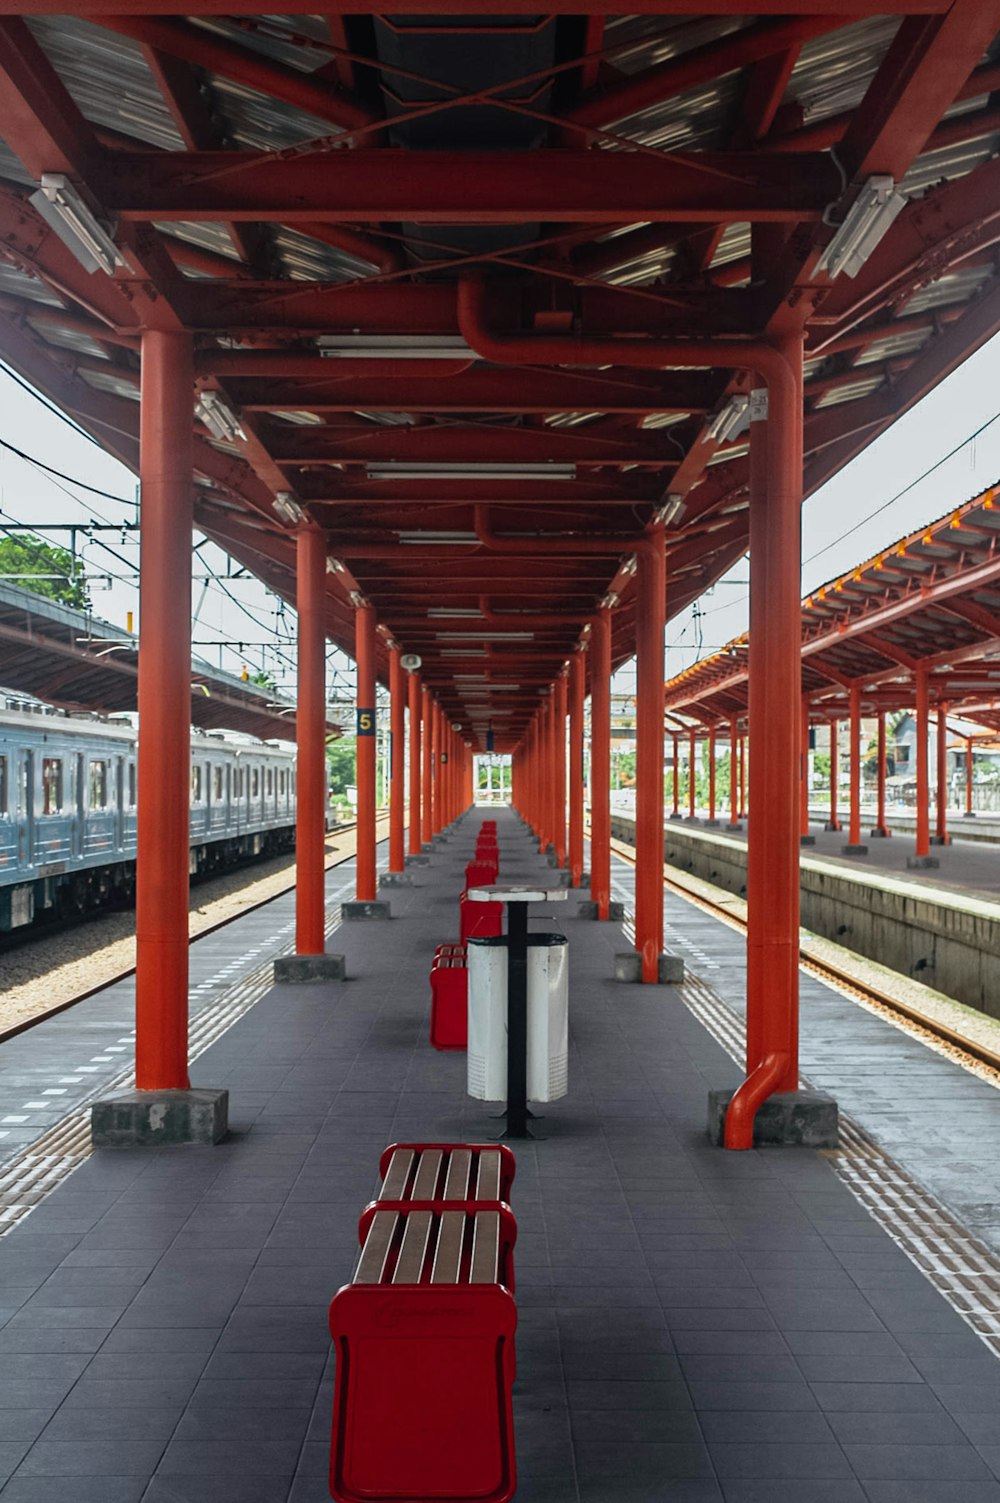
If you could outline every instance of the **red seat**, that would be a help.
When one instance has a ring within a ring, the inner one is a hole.
[[[498,902],[471,902],[464,892],[460,898],[460,939],[464,944],[470,937],[484,937],[497,936],[502,933],[503,904]]]
[[[463,1050],[467,1048],[468,1036],[468,980],[465,945],[439,947],[430,974],[432,996],[430,1026],[430,1041],[435,1048],[442,1050]]]

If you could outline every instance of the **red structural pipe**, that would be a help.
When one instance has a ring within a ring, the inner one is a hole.
[[[695,819],[696,803],[696,734],[693,727],[689,733],[688,787],[689,819]]]
[[[915,854],[917,858],[929,856],[930,847],[929,838],[929,694],[928,675],[926,669],[917,669],[915,676],[916,702],[916,837]]]
[[[780,368],[758,369],[768,382],[768,420],[751,422],[751,448],[766,445],[766,499],[751,492],[751,557],[764,562],[765,595],[761,596],[761,578],[755,567],[751,585],[751,633],[763,614],[767,621],[765,721],[760,723],[760,700],[751,697],[751,731],[755,752],[751,769],[751,826],[749,844],[758,857],[748,875],[748,1039],[752,1015],[760,1058],[732,1099],[726,1116],[725,1143],[732,1150],[752,1147],[755,1111],[771,1093],[798,1089],[799,833],[796,802],[799,762],[801,683],[801,521],[803,440],[802,339],[788,337],[779,346]]]
[[[747,814],[747,738],[744,736],[740,738],[739,747],[740,806],[740,818],[746,818]]]
[[[321,528],[305,526],[297,534],[298,691],[296,720],[297,744],[296,795],[296,953],[304,955],[322,955],[325,945],[325,646],[326,544]]]
[[[431,815],[432,837],[442,830],[441,809],[441,716],[438,702],[432,699],[430,708],[431,732]]]
[[[374,606],[366,603],[356,607],[357,724],[356,752],[357,812],[356,879],[356,898],[362,902],[375,901],[377,894],[376,859],[376,681],[375,677],[376,619]]]
[[[733,718],[730,722],[729,733],[730,744],[729,763],[730,795],[730,825],[735,828],[739,823],[740,806],[739,797],[739,741],[737,720]],[[676,811],[676,779],[675,781],[675,813]]]
[[[390,818],[388,870],[393,873],[402,873],[405,866],[405,844],[404,840],[405,812],[405,691],[400,649],[394,645],[389,648],[390,692],[390,753],[389,792]]]
[[[429,688],[425,685],[422,689],[422,843],[428,846],[432,841],[434,833],[432,799],[433,773],[433,701]]]
[[[409,854],[415,856],[421,853],[421,679],[418,670],[409,674],[408,688],[409,738]]]
[[[710,726],[708,740],[709,772],[709,821],[714,823],[716,815],[716,765],[715,761],[716,749],[716,728],[714,724]]]
[[[828,829],[838,832],[841,828],[838,817],[839,765],[838,722],[835,718],[830,725],[830,814],[828,824]]]
[[[610,689],[611,665],[611,620],[609,611],[601,608],[593,618],[589,649],[591,684],[591,899],[596,904],[598,920],[608,920],[610,909]]]
[[[540,854],[546,855],[551,837],[551,763],[550,758],[551,736],[551,702],[547,698],[541,705],[537,720],[537,780],[536,784],[538,817],[536,830]]]
[[[947,821],[947,705],[941,704],[938,709],[937,726],[937,789],[936,812],[936,834],[939,844],[949,844]]]
[[[585,660],[583,652],[578,650],[570,660],[568,792],[569,796],[569,833],[568,854],[572,888],[578,888],[581,884],[584,860],[583,812],[584,796],[584,716]]]
[[[801,836],[808,836],[810,832],[809,807],[809,757],[810,709],[808,697],[802,696],[802,707],[800,754],[800,832]]]
[[[965,814],[971,817],[973,813],[973,767],[974,763],[973,742],[970,736],[966,741],[966,768],[965,791]]]
[[[672,815],[677,816],[679,812],[679,738],[677,734],[673,734],[672,739]]]
[[[660,526],[650,533],[650,546],[640,551],[638,559],[636,613],[636,804],[635,945],[641,957],[643,983],[654,983],[659,980],[659,962],[663,947],[664,789],[663,766],[663,701],[666,572],[664,529]]]
[[[886,735],[885,712],[879,711],[877,723],[877,809],[875,833],[882,836],[888,836],[888,829],[886,823]]]
[[[555,817],[554,841],[557,865],[561,869],[567,866],[567,818],[566,729],[568,690],[567,676],[561,673],[556,680],[553,694],[555,714],[553,747],[554,763],[553,794]]]
[[[852,684],[849,691],[849,734],[850,738],[849,757],[850,793],[849,844],[860,845],[861,815],[861,713],[860,685]]]
[[[140,424],[141,513],[138,787],[136,893],[136,1084],[139,1089],[182,1089],[188,1087],[188,935],[191,673],[191,535],[193,523],[193,343],[188,335],[151,331],[143,334]]]

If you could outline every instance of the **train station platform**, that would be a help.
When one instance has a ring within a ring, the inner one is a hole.
[[[621,930],[575,918],[573,901],[535,919],[570,936],[570,1095],[543,1109],[538,1141],[515,1144],[519,1332],[515,1416],[521,1503],[1000,1503],[1000,1323],[1000,1188],[986,1152],[996,1090],[817,984],[803,987],[804,1071],[838,1098],[846,1117],[843,1150],[770,1149],[732,1155],[709,1146],[705,1131],[707,1091],[740,1079],[734,1058],[741,1001],[738,936],[702,911],[669,896],[666,931],[690,968],[684,987],[634,987],[609,980]],[[457,897],[480,817],[473,811],[408,887],[392,890],[392,921],[343,923],[331,947],[346,954],[349,980],[339,985],[275,986],[227,1018],[241,975],[212,1000],[218,1033],[193,1064],[194,1082],[231,1090],[230,1135],[220,1147],[92,1152],[0,1241],[0,1503],[205,1503],[317,1503],[326,1499],[333,1372],[326,1323],[330,1297],[350,1276],[357,1250],[357,1214],[374,1189],[379,1151],[394,1139],[482,1140],[498,1130],[487,1109],[465,1096],[465,1056],[430,1048],[428,969],[436,944],[457,936]],[[538,880],[547,870],[513,814],[498,814],[502,881]],[[247,954],[272,931],[276,917],[263,909],[232,926]],[[60,1050],[56,1018],[22,1036],[25,1053]],[[923,1113],[895,1120],[905,1094],[922,1097]],[[615,870],[617,896],[629,899],[625,866]],[[934,1161],[951,1175],[931,1184]]]

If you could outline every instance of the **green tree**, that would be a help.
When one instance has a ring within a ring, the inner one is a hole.
[[[343,737],[327,745],[327,759],[330,791],[333,795],[344,797],[348,786],[356,786],[356,741],[354,737]]]
[[[64,604],[86,610],[91,604],[82,565],[65,549],[45,543],[33,536],[21,534],[8,534],[0,540],[0,580],[15,585]]]
[[[259,670],[248,675],[248,682],[254,685],[262,688],[272,693],[277,693],[277,687],[276,679],[272,673],[265,670]]]

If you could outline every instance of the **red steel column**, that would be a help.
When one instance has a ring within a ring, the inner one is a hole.
[[[885,712],[879,711],[877,719],[877,811],[874,832],[883,836],[888,834],[885,815],[886,793],[886,737]]]
[[[936,832],[938,843],[943,845],[949,843],[947,821],[947,705],[941,703],[938,708],[937,729],[937,789],[936,812]]]
[[[577,889],[581,884],[584,861],[583,812],[584,796],[584,714],[585,660],[583,651],[576,651],[570,661],[569,730],[569,836],[568,855],[572,886]]]
[[[809,753],[810,709],[808,697],[802,696],[802,711],[800,749],[800,836],[808,836],[810,832],[809,813]]]
[[[739,741],[737,720],[733,718],[730,722],[729,734],[730,738],[729,772],[730,782],[730,823],[733,828],[739,824],[740,803],[739,798]]]
[[[597,919],[606,921],[609,917],[610,889],[610,712],[611,632],[610,613],[602,608],[593,618],[589,652],[591,680],[591,899],[597,906]]]
[[[973,771],[974,761],[973,742],[970,736],[966,743],[966,769],[965,792],[965,812],[967,817],[971,817],[973,813]]]
[[[638,556],[636,616],[636,699],[637,703],[636,782],[635,946],[642,958],[642,982],[655,983],[659,978],[659,958],[663,950],[664,788],[663,770],[664,714],[663,698],[666,573],[664,528],[655,528]]]
[[[830,813],[828,825],[829,830],[837,831],[841,828],[838,817],[839,754],[838,739],[838,722],[835,718],[830,725]]]
[[[747,736],[740,737],[739,746],[740,809],[740,818],[746,818],[747,814]]]
[[[434,831],[432,801],[432,775],[433,739],[432,735],[433,715],[433,702],[428,686],[422,687],[422,798],[421,802],[422,820],[422,843],[428,846],[432,841]]]
[[[184,1089],[189,1085],[187,1055],[188,1023],[188,933],[191,677],[190,647],[193,502],[193,348],[190,336],[152,331],[142,336],[140,432],[141,515],[138,788],[136,893],[136,1086],[140,1089]]]
[[[751,688],[751,730],[755,751],[751,768],[750,825],[748,860],[747,1033],[760,1054],[726,1111],[725,1144],[730,1149],[751,1148],[756,1110],[774,1092],[794,1091],[798,1088],[799,824],[797,805],[801,728],[801,524],[803,437],[802,338],[784,338],[778,347],[782,363],[769,374],[767,420],[751,422],[751,449],[766,442],[766,502],[751,479],[750,556],[765,567],[752,569],[750,641],[763,625],[765,658],[757,657],[750,671],[765,674],[763,697]]]
[[[861,813],[861,714],[860,685],[852,684],[849,691],[850,720],[849,724],[850,744],[849,772],[850,776],[850,801],[849,844],[860,845]]]
[[[553,794],[555,813],[555,824],[554,841],[558,868],[565,868],[567,863],[566,734],[568,687],[566,674],[560,674],[555,683],[553,696],[555,713],[553,736],[554,771]]]
[[[431,793],[432,827],[433,835],[437,835],[442,829],[441,810],[441,752],[442,746],[440,709],[435,699],[431,701]]]
[[[552,781],[550,728],[552,715],[551,696],[542,701],[538,718],[538,772],[537,776],[538,816],[537,834],[540,854],[544,856],[550,843],[550,829],[552,821],[551,786]]]
[[[916,730],[917,734],[916,791],[916,841],[915,854],[917,858],[929,856],[930,847],[929,840],[929,697],[928,675],[926,669],[918,669],[915,674],[916,686]]]
[[[688,793],[689,811],[688,817],[694,820],[696,807],[696,735],[693,727],[689,733]]]
[[[409,674],[408,692],[409,726],[409,855],[419,855],[421,851],[421,683],[419,671]]]
[[[716,815],[716,763],[715,759],[716,747],[716,728],[714,723],[710,726],[708,738],[709,773],[709,821],[714,824]]]
[[[390,688],[390,762],[389,789],[390,818],[388,870],[393,873],[402,873],[405,866],[404,824],[405,784],[405,706],[404,675],[401,663],[401,652],[398,646],[392,645],[389,650]]]
[[[356,607],[357,725],[357,799],[356,897],[359,902],[375,901],[377,895],[376,864],[376,687],[375,674],[376,620],[374,607],[367,603]]]
[[[675,733],[672,737],[672,755],[673,759],[672,772],[672,814],[676,817],[679,811],[679,736]]]
[[[326,545],[322,530],[306,525],[297,534],[298,698],[296,719],[297,741],[296,787],[296,954],[322,955],[325,947],[325,647],[324,610],[326,570]]]

